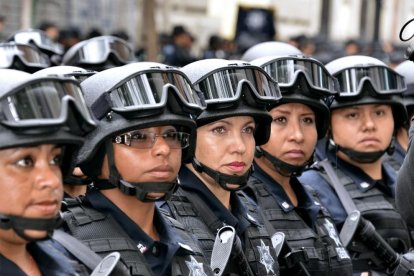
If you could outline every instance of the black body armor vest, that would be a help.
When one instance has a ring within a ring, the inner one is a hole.
[[[277,201],[263,183],[262,181],[251,175],[249,180],[249,184],[246,192],[255,197],[256,201],[263,211],[265,217],[270,223],[276,231],[280,231],[284,233],[289,249],[287,253],[279,256],[280,270],[282,275],[306,275],[298,262],[301,261],[310,275],[352,275],[352,264],[349,256],[346,250],[342,245],[332,219],[326,209],[322,206],[317,218],[314,229],[308,226],[298,214],[294,210],[287,213],[278,205]],[[295,256],[305,256],[305,259],[299,257],[295,259]]]
[[[393,198],[387,197],[378,188],[374,187],[365,192],[361,191],[353,180],[340,170],[335,170],[340,181],[344,186],[363,217],[371,222],[374,226],[376,230],[388,243],[397,253],[406,253],[411,246],[411,240],[410,233],[404,221],[401,216],[397,211],[395,207],[395,202]],[[385,271],[387,268],[383,266],[383,261],[377,258],[374,253],[369,249],[356,237],[349,245],[347,249],[351,255],[353,263],[354,270],[359,271],[366,271],[370,270]],[[328,180],[324,171],[322,175]]]
[[[71,234],[81,241],[100,256],[104,256],[114,251],[118,251],[121,255],[121,259],[130,270],[131,275],[154,275],[145,258],[139,250],[135,243],[119,225],[117,221],[110,215],[102,213],[88,206],[87,201],[83,201],[81,197],[74,199],[65,199],[67,210],[64,215],[64,219]],[[171,266],[171,275],[191,275],[191,263],[198,265],[203,265],[204,275],[212,275],[210,267],[205,265],[205,259],[199,247],[185,230],[182,224],[171,217],[166,215],[166,212],[161,210],[162,217],[173,225],[175,231],[180,237],[186,245],[190,246],[191,250],[180,248],[189,254],[182,254],[178,256],[174,256]]]
[[[182,223],[199,241],[207,259],[211,261],[211,255],[214,245],[215,238],[217,231],[225,224],[218,219],[198,196],[197,194],[179,188],[178,190],[167,203],[174,217]],[[279,269],[276,256],[271,243],[270,236],[266,228],[264,227],[255,207],[250,205],[246,205],[247,202],[241,198],[247,210],[247,215],[255,224],[251,223],[245,233],[244,237],[239,237],[244,240],[245,248],[244,253],[254,274],[262,276],[269,275],[279,275]]]

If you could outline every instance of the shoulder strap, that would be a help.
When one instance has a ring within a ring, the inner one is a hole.
[[[317,162],[323,167],[329,179],[328,183],[333,187],[337,194],[339,198],[347,213],[348,214],[352,213],[353,211],[357,210],[356,206],[351,197],[344,187],[341,183],[330,162],[326,159],[322,161]]]

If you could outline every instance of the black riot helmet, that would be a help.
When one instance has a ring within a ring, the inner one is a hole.
[[[358,105],[371,104],[383,104],[390,105],[393,113],[395,128],[396,129],[406,124],[407,118],[407,113],[401,97],[403,93],[407,88],[403,76],[393,70],[381,61],[375,58],[367,56],[356,55],[339,58],[327,64],[326,67],[331,74],[337,78],[339,85],[339,92],[334,98],[330,107],[331,111],[336,109]],[[350,158],[362,163],[368,163],[377,160],[386,152],[391,152],[391,145],[383,151],[366,153],[358,152],[336,145],[332,138],[329,140],[330,146],[347,154]]]
[[[265,143],[269,140],[271,118],[266,109],[266,105],[273,104],[279,100],[281,96],[279,88],[276,82],[261,68],[239,60],[207,59],[194,62],[186,66],[181,69],[189,78],[197,91],[201,92],[204,96],[206,103],[206,108],[196,120],[198,127],[227,117],[242,116],[252,116],[256,123],[256,130],[254,134],[256,145],[260,145]],[[209,175],[214,179],[218,179],[218,184],[224,189],[229,189],[226,183],[238,184],[241,189],[246,184],[248,175],[242,176],[236,176],[226,175],[213,170],[202,164],[194,157],[192,163],[196,171],[203,172]]]
[[[330,100],[338,91],[338,85],[336,80],[326,69],[322,63],[315,59],[303,56],[298,49],[289,44],[281,42],[268,42],[255,45],[247,51],[244,57],[248,59],[253,56],[257,57],[251,63],[261,67],[273,78],[278,82],[282,95],[282,99],[267,108],[270,110],[277,106],[288,103],[301,103],[308,106],[314,111],[316,118],[316,127],[319,140],[324,137],[328,129],[330,112],[328,107]],[[256,151],[257,158],[263,156],[269,160],[274,166],[277,171],[286,176],[295,175],[299,175],[309,163],[313,161],[313,158],[304,164],[299,166],[286,163],[267,152],[263,149],[257,146]]]
[[[35,47],[48,56],[53,64],[56,65],[60,63],[61,56],[63,55],[63,46],[51,40],[44,31],[37,29],[22,29],[12,34],[7,40],[8,41],[14,42],[19,44],[23,44],[30,45]]]
[[[403,102],[407,110],[408,116],[408,118],[412,118],[414,114],[414,63],[408,60],[401,63],[393,69],[402,76],[404,76],[407,87],[406,91],[403,92]]]
[[[49,67],[38,71],[33,75],[40,76],[54,76],[72,78],[78,81],[79,83],[96,73],[98,73],[96,71],[88,70],[77,66],[61,65],[59,66],[55,66]]]
[[[83,135],[94,128],[95,124],[83,100],[83,95],[79,84],[73,80],[55,77],[37,77],[24,72],[10,69],[0,69],[0,120],[0,149],[35,146],[43,144],[55,144],[63,147],[63,153],[60,167],[63,176],[71,172],[73,168],[72,158],[83,142]],[[6,214],[0,214],[0,229],[14,229],[18,235],[27,240],[32,240],[24,234],[24,230],[43,230],[50,233],[57,225],[59,218],[48,219],[40,218],[29,218],[13,216]]]
[[[4,43],[0,43],[0,68],[7,69],[14,69],[32,73],[37,71],[48,67],[51,65],[49,57],[43,53],[37,48],[29,44],[24,44],[13,42],[6,42]]]
[[[98,120],[98,127],[86,137],[86,141],[78,156],[78,163],[84,174],[92,178],[96,187],[101,189],[119,187],[126,195],[134,195],[142,201],[150,200],[145,197],[151,192],[164,192],[167,197],[174,191],[177,183],[158,183],[128,183],[121,179],[114,163],[112,143],[120,143],[127,139],[121,135],[137,129],[167,125],[174,125],[178,130],[189,134],[188,146],[183,148],[182,161],[186,162],[192,158],[194,150],[196,134],[196,127],[194,119],[203,109],[203,103],[196,93],[187,77],[179,70],[163,64],[152,62],[139,62],[104,70],[84,80],[81,84],[85,92],[85,100]],[[105,155],[107,153],[110,172],[109,180],[101,181],[97,178],[101,174],[102,163]],[[110,183],[104,185],[99,182]]]
[[[70,48],[64,55],[62,59],[62,65],[68,65],[77,66],[96,71],[100,71],[114,67],[121,66],[135,61],[134,52],[132,46],[126,41],[120,38],[113,36],[99,36],[79,42]]]

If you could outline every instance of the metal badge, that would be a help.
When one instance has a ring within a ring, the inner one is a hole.
[[[269,246],[266,246],[262,239],[261,240],[261,245],[257,247],[259,251],[260,255],[260,263],[264,265],[266,269],[267,274],[271,273],[270,272],[274,274],[275,273],[273,267],[273,266],[275,262],[273,258],[270,253]]]
[[[190,260],[192,261],[185,261],[185,262],[187,266],[190,271],[189,276],[207,276],[207,275],[204,271],[203,264],[198,262],[197,261],[193,256],[190,256]]]

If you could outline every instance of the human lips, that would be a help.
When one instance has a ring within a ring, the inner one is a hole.
[[[237,162],[233,162],[226,164],[226,166],[230,171],[235,172],[243,172],[245,169],[246,168],[246,164],[243,162],[239,162],[235,161]]]
[[[379,141],[377,138],[373,137],[366,137],[362,139],[358,142],[366,145],[372,144],[376,144],[380,142]]]
[[[302,150],[294,149],[295,150],[290,150],[285,152],[284,155],[286,158],[293,159],[302,159],[305,155],[303,151]]]
[[[172,167],[167,165],[161,165],[163,166],[158,166],[154,168],[149,170],[149,172],[153,177],[158,178],[170,178],[172,173],[174,172]]]
[[[60,201],[56,199],[57,200],[43,200],[37,201],[30,205],[37,210],[37,212],[39,215],[47,217],[48,216],[52,216],[56,215],[59,210],[60,206]]]

